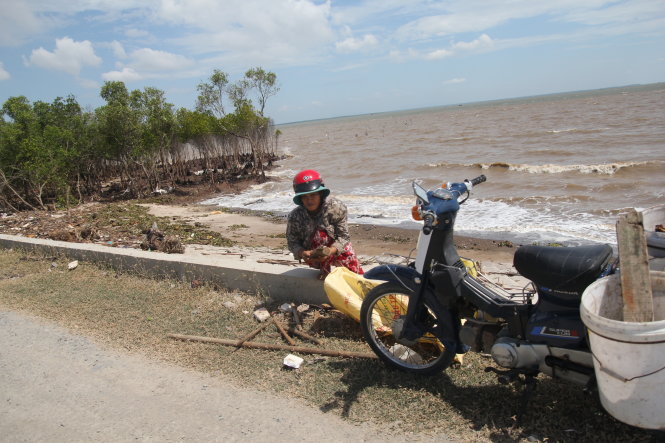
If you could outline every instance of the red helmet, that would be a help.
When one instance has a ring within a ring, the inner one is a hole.
[[[294,203],[298,205],[302,205],[301,196],[303,195],[318,192],[322,192],[322,198],[328,197],[330,190],[326,188],[320,175],[317,171],[309,169],[300,172],[294,177],[293,184],[295,195],[293,198]]]

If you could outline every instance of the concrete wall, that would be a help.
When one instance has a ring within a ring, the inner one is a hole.
[[[154,278],[165,277],[175,278],[185,281],[200,280],[229,289],[263,294],[272,299],[281,301],[319,304],[328,302],[321,281],[317,279],[318,271],[313,269],[258,262],[254,256],[240,256],[236,254],[196,255],[170,254],[126,248],[119,248],[87,243],[73,243],[0,234],[0,248],[33,251],[45,255],[64,256],[72,260],[103,264],[120,271],[133,272]]]

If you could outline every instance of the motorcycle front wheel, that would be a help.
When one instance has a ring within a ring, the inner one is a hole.
[[[412,340],[397,339],[402,329],[409,301],[411,296],[405,288],[400,285],[388,282],[373,288],[365,297],[362,305],[360,319],[364,336],[369,345],[382,361],[389,366],[403,371],[425,375],[431,375],[447,368],[452,362],[455,355],[455,346],[446,347],[432,332],[424,332],[419,338]],[[442,327],[442,322],[451,322],[450,315],[439,309],[434,309],[425,302],[416,314],[417,323],[426,331],[449,329]],[[449,343],[456,343],[452,336]]]

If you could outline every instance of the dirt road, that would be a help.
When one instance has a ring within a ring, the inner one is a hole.
[[[235,387],[221,376],[212,377],[135,355],[123,354],[103,348],[87,339],[41,319],[0,309],[0,432],[3,441],[214,441],[424,441],[415,435],[387,436],[382,430],[367,426],[356,426],[295,401]]]

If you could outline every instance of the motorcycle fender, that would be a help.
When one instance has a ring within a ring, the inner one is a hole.
[[[364,277],[368,279],[377,280],[381,280],[398,284],[413,292],[417,292],[421,282],[422,282],[422,275],[413,268],[408,266],[392,264],[388,264],[375,267],[365,272]]]

